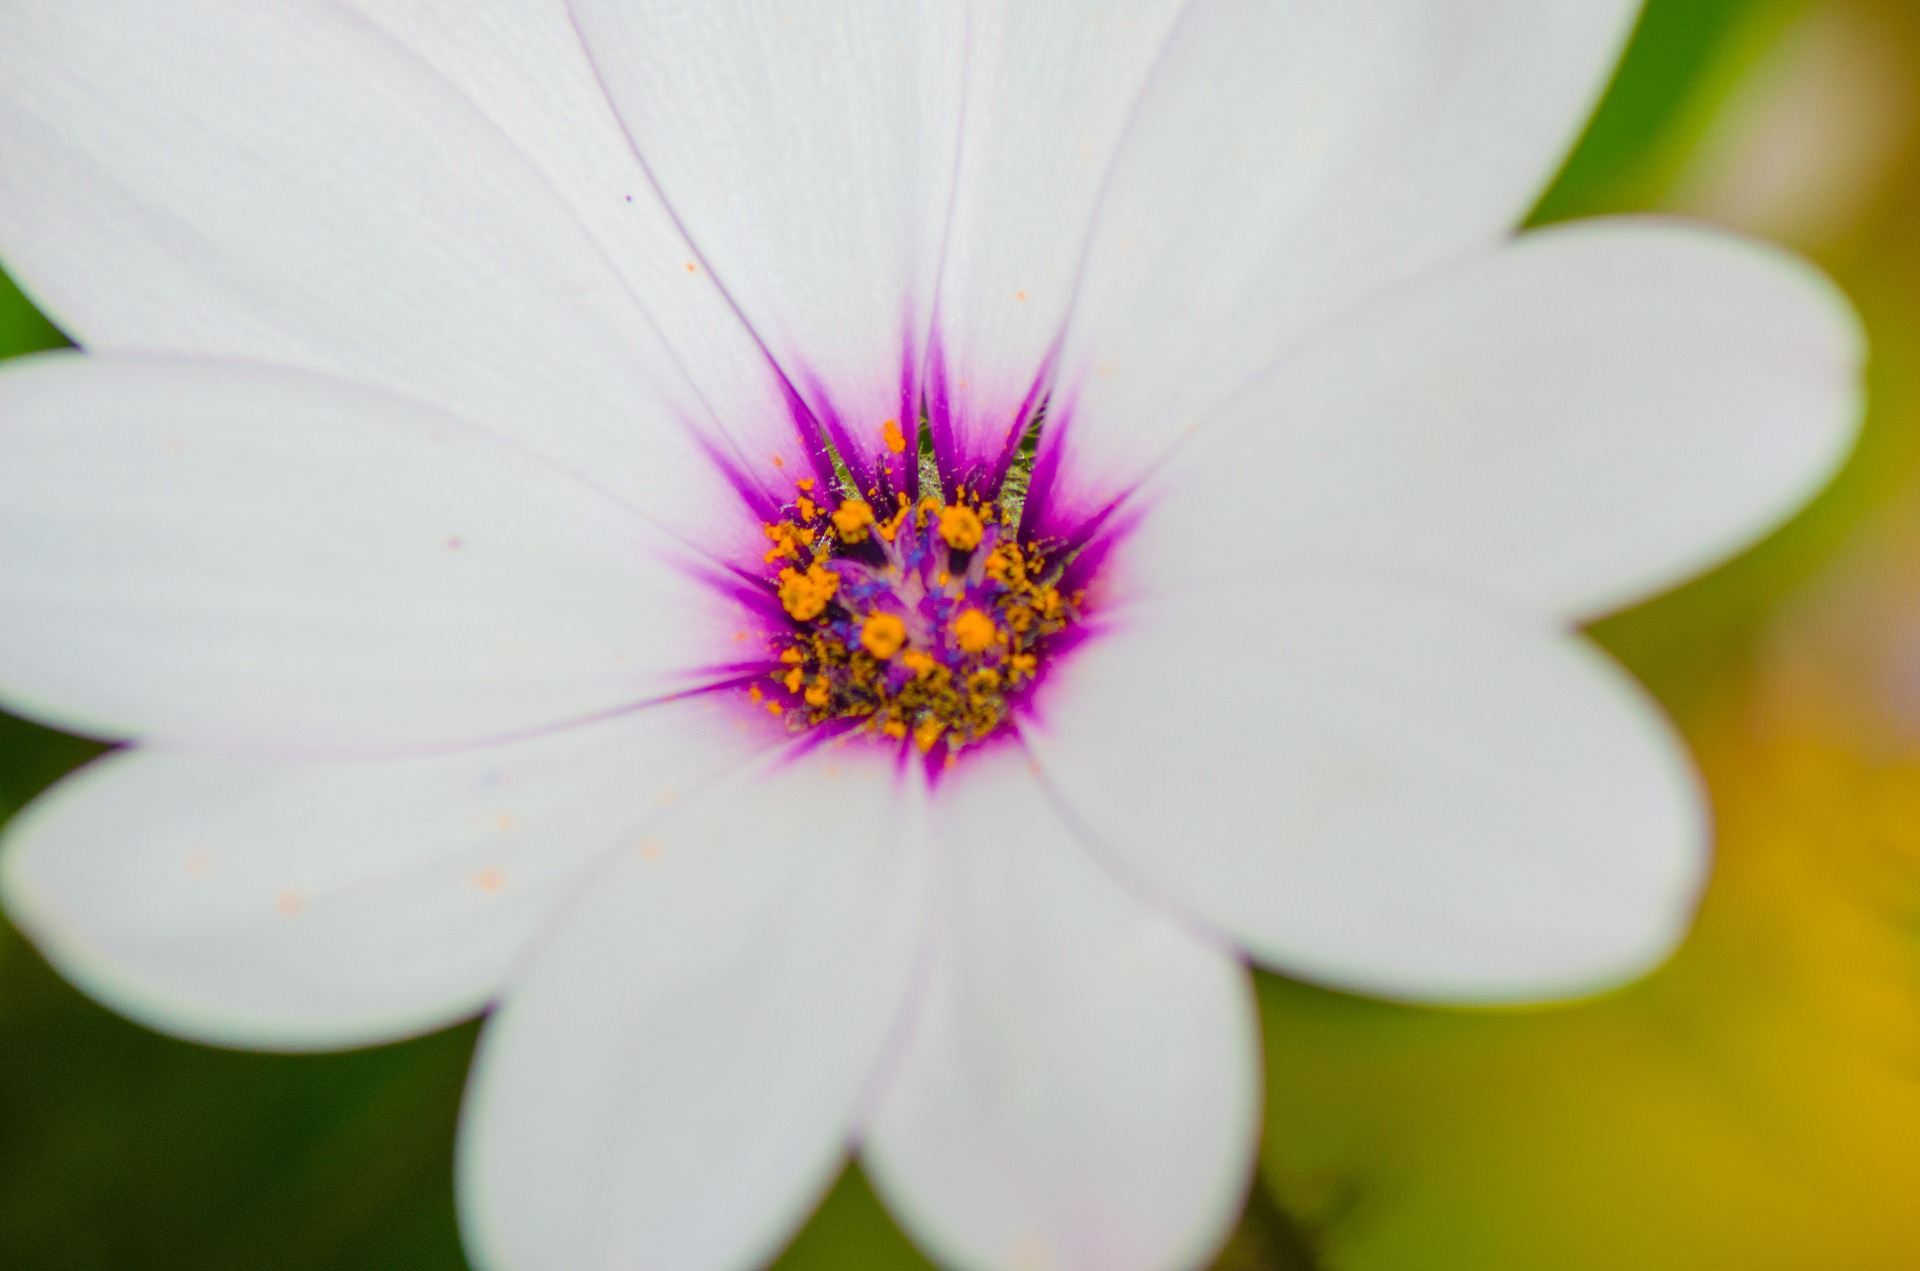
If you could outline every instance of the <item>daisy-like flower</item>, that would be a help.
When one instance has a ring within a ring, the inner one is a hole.
[[[1808,269],[1767,249],[1668,224],[1600,224],[1510,236],[1582,121],[1635,14],[1624,0],[0,0],[0,256],[87,351],[13,365],[0,379],[0,692],[13,710],[130,746],[58,787],[13,828],[3,867],[9,910],[66,975],[134,1018],[185,1037],[272,1049],[363,1045],[438,1027],[492,1005],[466,1107],[460,1185],[470,1245],[487,1268],[744,1268],[778,1249],[855,1146],[893,1212],[935,1258],[957,1268],[1143,1271],[1200,1262],[1232,1221],[1254,1150],[1259,1042],[1243,958],[1327,984],[1421,1002],[1508,1002],[1588,993],[1658,963],[1684,930],[1706,864],[1706,819],[1683,751],[1648,700],[1576,634],[1578,622],[1700,570],[1776,522],[1822,482],[1851,441],[1861,341],[1844,302]]]

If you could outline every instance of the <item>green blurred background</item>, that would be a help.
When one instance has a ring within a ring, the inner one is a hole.
[[[1827,266],[1854,295],[1874,335],[1873,410],[1860,452],[1830,492],[1780,535],[1710,577],[1601,625],[1594,633],[1654,689],[1687,732],[1712,787],[1719,824],[1719,868],[1696,933],[1670,965],[1640,985],[1578,1007],[1454,1013],[1390,1006],[1260,977],[1269,1079],[1262,1181],[1219,1265],[1237,1271],[1618,1271],[1920,1268],[1920,144],[1920,7],[1911,0],[1653,0],[1611,93],[1536,220],[1644,210],[1701,217],[1790,244]],[[106,1013],[60,981],[13,931],[0,926],[0,1267],[37,1270],[462,1268],[450,1179],[454,1127],[474,1026],[379,1050],[292,1059],[217,1051],[165,1040]],[[925,1267],[851,1171],[779,1264],[786,1271],[867,1271]],[[0,715],[0,818],[95,752],[89,745]],[[0,357],[57,346],[62,337],[0,276]]]

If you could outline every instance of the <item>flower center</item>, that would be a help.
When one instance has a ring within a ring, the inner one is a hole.
[[[894,507],[880,508],[863,498],[815,498],[815,482],[805,479],[784,518],[764,525],[771,546],[764,557],[788,624],[772,640],[778,666],[748,690],[753,699],[796,730],[836,723],[916,747],[925,755],[944,745],[948,764],[962,748],[987,740],[1008,725],[1011,708],[1031,689],[1055,641],[1078,620],[1085,595],[1061,591],[1066,561],[1036,541],[1021,541],[1012,511],[961,488],[952,498],[896,496]]]

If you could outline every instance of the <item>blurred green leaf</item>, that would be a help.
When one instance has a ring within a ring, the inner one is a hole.
[[[10,278],[0,271],[0,358],[61,347],[67,343],[65,337],[33,307]]]
[[[933,1271],[932,1266],[896,1227],[857,1165],[850,1165],[802,1232],[769,1271]]]
[[[1760,43],[1804,4],[1803,0],[1650,0],[1605,97],[1553,187],[1544,195],[1531,220],[1537,224],[1644,208],[1657,198],[1673,169],[1697,139],[1715,102],[1724,95]]]

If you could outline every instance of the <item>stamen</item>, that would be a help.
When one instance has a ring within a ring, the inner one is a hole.
[[[899,490],[858,490],[849,474],[841,475],[842,495],[822,500],[812,478],[803,478],[783,517],[765,525],[774,592],[792,626],[776,639],[765,677],[747,689],[750,697],[794,731],[832,722],[915,747],[936,763],[952,764],[958,751],[1002,733],[1015,706],[1038,676],[1051,641],[1078,621],[1084,596],[1059,590],[1065,564],[1051,561],[1052,545],[1017,538],[1018,519],[1004,504],[1005,490],[983,491],[922,480],[917,501]],[[910,442],[892,419],[881,430],[889,450],[904,454]]]
[[[832,517],[835,528],[843,542],[850,544],[858,544],[866,540],[870,529],[876,522],[870,505],[861,500],[849,499],[843,501]]]
[[[867,651],[883,661],[892,658],[907,641],[907,630],[904,623],[897,617],[884,613],[873,613],[865,620],[861,635],[861,644]]]
[[[952,630],[957,643],[964,653],[982,653],[999,642],[1000,634],[992,619],[978,609],[968,609],[952,622]]]
[[[839,576],[815,563],[804,575],[791,568],[783,569],[779,576],[779,597],[786,612],[797,621],[810,621],[823,613],[839,588]]]
[[[984,535],[984,525],[978,513],[964,505],[948,506],[942,511],[940,521],[940,534],[944,541],[955,550],[969,551],[978,546]]]

